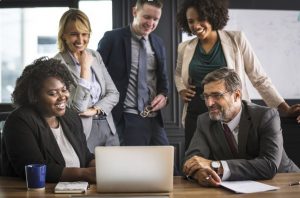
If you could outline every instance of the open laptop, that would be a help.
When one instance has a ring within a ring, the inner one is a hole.
[[[97,192],[168,192],[173,190],[173,174],[174,154],[174,150],[173,146],[120,146],[102,147],[100,146],[95,148],[96,168],[96,174]]]

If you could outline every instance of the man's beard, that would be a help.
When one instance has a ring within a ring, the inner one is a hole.
[[[213,106],[208,108],[209,116],[211,120],[219,121],[223,121],[228,122],[226,121],[233,119],[229,116],[233,115],[234,110],[234,106],[232,104],[229,109],[225,110],[222,106],[216,104],[216,105]],[[218,111],[218,113],[213,112],[212,114],[210,111],[210,109],[217,109]]]
[[[222,120],[221,121],[225,119],[223,119],[224,117],[224,110],[221,106],[217,105],[215,105],[211,107],[210,106],[208,110],[210,119],[213,120],[218,121]],[[211,108],[218,109],[219,112],[217,113],[213,112],[212,114],[210,111]]]

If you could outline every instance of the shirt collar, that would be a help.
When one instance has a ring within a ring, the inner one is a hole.
[[[242,107],[241,107],[239,112],[238,113],[230,122],[226,123],[231,131],[235,131],[234,130],[238,125],[240,121],[242,109]],[[224,123],[223,121],[222,124]]]
[[[145,37],[143,38],[147,41],[149,36],[142,36],[136,34],[133,30],[132,24],[130,24],[130,28],[132,36],[133,37],[138,40],[139,40],[143,37]]]
[[[77,60],[69,50],[68,51],[68,52],[70,56],[74,63],[78,66],[80,66],[79,62]]]

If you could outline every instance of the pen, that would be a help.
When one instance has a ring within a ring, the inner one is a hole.
[[[298,181],[296,182],[290,183],[289,186],[300,185],[300,181]]]

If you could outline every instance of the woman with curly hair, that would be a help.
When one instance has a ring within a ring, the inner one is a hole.
[[[207,111],[204,100],[200,97],[203,91],[201,82],[206,74],[219,68],[226,67],[233,69],[238,73],[242,81],[243,89],[242,96],[244,100],[250,100],[246,87],[246,76],[248,77],[265,102],[268,106],[278,108],[284,115],[291,116],[296,116],[300,111],[300,104],[289,106],[278,92],[267,75],[264,71],[258,59],[244,34],[239,31],[230,31],[222,30],[226,25],[229,18],[228,13],[228,2],[225,0],[185,0],[177,15],[177,23],[181,30],[191,35],[197,36],[190,40],[180,43],[178,47],[177,67],[175,73],[175,81],[178,92],[185,103],[184,107],[182,120],[185,127],[185,149],[187,149],[196,128],[196,124],[198,115]],[[225,93],[221,93],[219,98],[222,98]]]
[[[17,108],[10,114],[5,123],[3,132],[2,169],[2,175],[6,176],[25,177],[25,165],[32,164],[45,164],[47,169],[46,174],[46,182],[71,181],[78,181],[82,180],[95,183],[95,163],[94,156],[88,149],[81,121],[79,115],[74,111],[68,108],[67,104],[69,97],[69,90],[75,83],[67,67],[58,60],[54,59],[41,58],[36,60],[33,64],[27,66],[16,82],[16,86],[13,92],[12,97],[13,103]]]

